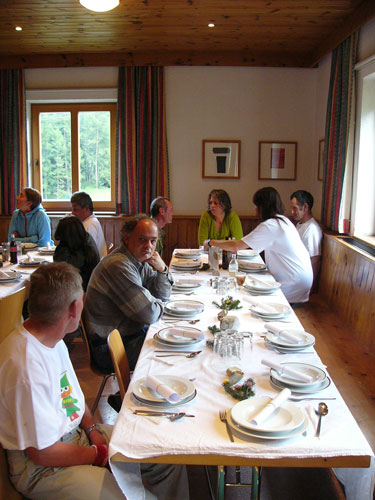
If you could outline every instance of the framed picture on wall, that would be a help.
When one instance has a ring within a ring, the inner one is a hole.
[[[213,178],[240,179],[240,158],[241,140],[218,140],[210,139],[202,141],[202,178]]]
[[[318,162],[318,180],[323,181],[324,173],[324,169],[323,171],[324,165],[323,166],[324,152],[324,139],[320,139],[319,142]]]
[[[259,141],[259,152],[258,163],[259,161],[258,178],[261,180],[296,180],[296,174],[297,148],[297,142],[265,141]]]

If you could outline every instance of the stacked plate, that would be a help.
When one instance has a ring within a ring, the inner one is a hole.
[[[158,375],[158,379],[169,386],[180,395],[181,400],[177,403],[171,403],[167,401],[161,396],[151,389],[148,388],[146,384],[146,378],[142,378],[136,381],[133,385],[133,395],[136,400],[144,404],[156,407],[174,407],[183,405],[193,400],[196,396],[197,392],[193,384],[188,380],[184,378],[170,375]]]
[[[266,335],[266,343],[269,347],[274,348],[281,352],[290,353],[302,351],[315,344],[315,337],[312,335],[299,329],[289,328],[289,326],[286,330],[287,332],[292,334],[296,339],[296,341],[289,340],[285,338],[283,338],[282,334],[279,335],[269,332]]]
[[[21,279],[22,277],[21,273],[15,272],[6,272],[2,271],[1,273],[0,271],[0,284],[12,283]]]
[[[303,382],[292,377],[291,376],[278,371],[272,368],[270,370],[270,381],[273,386],[279,389],[289,388],[293,393],[298,394],[302,393],[306,394],[318,392],[328,387],[332,383],[324,370],[316,366],[308,364],[295,362],[287,362],[282,364],[313,378],[311,382]]]
[[[35,257],[32,261],[28,261],[30,260],[27,258],[24,259],[19,262],[19,265],[22,267],[38,267],[41,263],[48,262],[43,258],[39,258]]]
[[[257,397],[238,402],[231,410],[228,421],[231,427],[245,439],[249,437],[255,437],[260,439],[273,440],[288,439],[299,435],[303,433],[307,427],[308,423],[307,418],[299,407],[290,402],[284,402],[282,406],[278,408],[263,422],[259,425],[252,424],[251,421],[254,415],[270,402],[270,398],[266,397]]]
[[[254,259],[258,254],[258,253],[251,249],[246,249],[244,250],[238,250],[237,253],[237,259],[248,260]]]
[[[184,333],[188,333],[190,332],[198,335],[202,333],[200,329],[189,327],[184,327],[172,326],[163,329],[158,332],[154,335],[154,340],[160,344],[167,347],[172,349],[185,348],[190,346],[194,346],[199,343],[205,339],[198,339],[190,338],[184,335]]]
[[[260,303],[256,304],[250,305],[250,310],[252,315],[265,321],[283,320],[289,315],[291,311],[290,307],[282,304],[274,303]]]
[[[238,262],[239,270],[248,273],[258,272],[265,271],[266,269],[266,265],[262,263],[249,262],[248,260],[244,260],[240,259]]]
[[[196,281],[191,279],[178,279],[173,282],[172,290],[180,292],[190,292],[202,286],[201,282]]]
[[[55,251],[56,247],[55,246],[52,246],[48,247],[43,247],[39,248],[39,252],[40,254],[49,255],[53,255]]]
[[[193,318],[204,310],[204,305],[202,302],[191,300],[177,300],[173,301],[169,301],[165,306],[164,312],[169,316],[180,318],[187,319]]]
[[[26,242],[27,243],[22,243],[22,249],[23,247],[26,251],[34,249],[38,246],[37,245],[36,243]]]
[[[183,249],[181,250],[176,250],[175,255],[176,257],[186,259],[200,259],[201,255],[201,250],[197,249]]]
[[[198,271],[201,266],[201,260],[199,259],[178,259],[174,258],[172,262],[172,268],[176,270],[185,271]]]
[[[259,280],[255,278],[247,277],[244,287],[253,295],[270,295],[275,293],[281,286],[281,284],[275,281],[271,282],[267,282],[262,280]]]

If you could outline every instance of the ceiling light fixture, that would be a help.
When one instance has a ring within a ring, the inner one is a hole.
[[[20,26],[16,26],[15,29],[17,31],[22,31],[23,28]]]
[[[209,28],[211,28],[215,27],[215,24],[212,22],[211,21],[208,25]]]
[[[81,4],[81,5],[90,10],[97,12],[105,12],[113,9],[119,5],[119,0],[79,0]]]

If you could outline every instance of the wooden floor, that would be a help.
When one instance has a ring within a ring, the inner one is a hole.
[[[294,309],[305,329],[316,337],[316,349],[322,360],[327,366],[330,374],[373,450],[375,450],[375,356],[370,354],[356,341],[352,339],[350,330],[320,299],[318,295],[313,295],[309,303]],[[85,347],[82,343],[76,342],[72,346],[71,357],[90,408],[100,385],[101,378],[93,374],[89,369]],[[300,469],[297,475],[294,493],[290,495],[280,493],[280,486],[272,496],[271,485],[275,478],[269,479],[269,485],[265,484],[264,492],[262,487],[262,499],[282,500],[299,498],[296,492],[299,483],[306,486],[306,482],[316,471],[306,471],[305,477]],[[114,380],[110,380],[102,397],[96,415],[97,420],[107,423],[114,423],[117,414],[107,404],[107,395],[117,391],[117,385]],[[305,487],[301,489],[305,491],[303,498],[318,500],[325,498],[340,498],[337,496],[322,496],[318,493],[310,498]],[[200,494],[192,493],[192,500],[208,500],[208,490],[203,496],[200,488]],[[249,498],[249,494],[240,496],[237,492],[229,498]],[[199,471],[201,486],[204,478]],[[195,471],[190,469],[190,473],[194,476]],[[277,474],[277,469],[270,474]],[[289,488],[291,484],[289,478],[288,482]],[[323,476],[327,471],[322,471]],[[313,484],[316,479],[312,478]]]

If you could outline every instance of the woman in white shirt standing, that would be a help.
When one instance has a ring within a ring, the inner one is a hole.
[[[308,302],[313,279],[312,269],[309,255],[295,227],[288,218],[284,216],[284,206],[277,190],[271,187],[259,189],[253,196],[253,202],[256,208],[257,214],[261,222],[254,230],[239,241],[229,241],[209,240],[205,241],[205,247],[214,246],[227,250],[234,251],[251,248],[258,252],[265,251],[265,260],[268,268],[276,280],[282,284],[282,291],[290,303]]]

